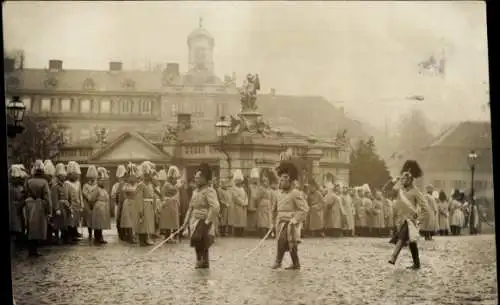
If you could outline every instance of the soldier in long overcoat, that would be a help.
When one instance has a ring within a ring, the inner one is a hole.
[[[66,179],[67,175],[64,163],[58,163],[55,168],[56,181],[53,185],[51,189],[52,202],[53,206],[53,221],[54,229],[60,231],[61,242],[65,244],[74,244],[75,242],[68,232],[68,229],[71,225],[72,212],[70,203],[69,198],[69,188],[65,184]]]
[[[258,205],[262,199],[262,192],[260,184],[260,174],[258,168],[254,168],[251,170],[250,177],[248,183],[248,189],[247,193],[248,197],[247,216],[247,225],[246,229],[250,234],[255,235],[257,230],[258,226],[257,227],[258,217],[257,213]]]
[[[333,183],[329,182],[325,185],[326,193],[324,196],[324,202],[325,202],[323,214],[324,220],[325,235],[330,237],[333,236],[333,211],[332,211],[334,200],[333,198],[334,194],[334,187]]]
[[[124,237],[123,231],[120,224],[121,218],[121,214],[125,197],[123,191],[123,187],[125,183],[125,178],[126,170],[125,166],[120,164],[117,168],[115,175],[118,181],[113,185],[111,190],[110,201],[113,201],[115,206],[117,210],[116,213],[116,226],[119,239],[123,241]]]
[[[280,165],[277,170],[280,181],[280,187],[281,191],[279,194],[276,206],[276,220],[273,222],[277,232],[277,253],[275,261],[272,267],[274,269],[280,268],[285,253],[288,251],[293,264],[285,269],[297,270],[300,269],[300,265],[298,253],[298,246],[301,242],[301,237],[302,225],[306,218],[309,210],[308,204],[300,191],[292,187],[293,183],[298,179],[298,170],[292,162],[285,161],[281,161]]]
[[[51,211],[51,216],[48,220],[47,231],[47,238],[44,243],[51,245],[52,244],[57,244],[59,240],[58,232],[57,231],[54,227],[53,220],[54,222],[54,210]],[[52,188],[55,183],[55,167],[52,161],[50,160],[45,160],[44,163],[44,170],[45,178],[49,184],[49,188],[52,189]]]
[[[341,185],[337,183],[334,188],[333,196],[332,197],[333,201],[332,208],[332,224],[333,236],[337,237],[342,236],[343,224],[346,218],[346,214],[342,200],[341,193]]]
[[[450,227],[452,235],[461,235],[461,229],[463,226],[465,217],[462,209],[461,196],[460,191],[456,190],[454,190],[451,201],[450,202]]]
[[[74,161],[69,161],[67,167],[67,180],[65,181],[65,185],[68,189],[70,205],[71,206],[72,214],[68,231],[74,241],[78,241],[83,235],[77,231],[80,225],[83,210],[83,201],[82,190],[81,185],[79,180],[81,175],[80,167],[78,163]]]
[[[47,232],[48,218],[51,216],[52,208],[50,189],[44,173],[44,166],[42,160],[36,160],[33,167],[32,173],[32,177],[26,181],[25,189],[26,191],[26,199],[25,212],[27,220],[27,231],[29,256],[35,257],[40,256],[38,249],[38,244],[47,239]]]
[[[346,236],[353,236],[354,234],[354,229],[355,225],[354,221],[353,206],[352,199],[349,193],[349,188],[346,184],[342,187],[341,200],[342,198],[343,209],[345,213],[345,216],[343,230],[343,235]]]
[[[364,184],[362,187],[363,191],[363,205],[365,210],[365,214],[367,226],[367,236],[376,236],[375,231],[373,226],[374,222],[374,218],[373,201],[373,197],[372,192],[368,184]]]
[[[220,186],[216,190],[218,195],[218,199],[220,204],[219,227],[219,231],[222,236],[227,236],[231,234],[230,230],[229,221],[229,213],[232,202],[231,184],[228,179],[220,179]]]
[[[99,188],[97,184],[97,177],[98,175],[96,166],[90,165],[87,170],[86,179],[87,177],[87,182],[83,185],[82,190],[83,205],[84,207],[82,227],[87,227],[89,240],[91,240],[93,235],[92,226],[92,222],[93,208],[98,198],[99,194]]]
[[[442,190],[439,192],[438,203],[437,201],[438,206],[439,216],[439,234],[443,236],[445,236],[449,235],[450,226],[449,219],[449,208],[450,204],[447,197],[446,193]]]
[[[423,212],[422,210],[423,218],[421,230],[426,241],[427,240],[431,240],[434,234],[435,230],[435,226],[436,218],[435,220],[437,209],[437,205],[433,196],[432,195],[434,188],[432,185],[426,185],[426,192],[424,195],[427,201],[426,209]]]
[[[308,194],[307,199],[309,207],[308,217],[309,219],[309,229],[312,236],[320,236],[323,234],[324,226],[324,217],[323,212],[325,203],[324,198],[319,190],[319,187],[317,183],[314,179],[310,179],[308,183]]]
[[[215,233],[216,229],[214,223],[218,216],[220,209],[220,205],[218,201],[216,192],[213,188],[209,187],[209,183],[212,179],[212,172],[209,164],[201,164],[195,176],[195,180],[198,188],[193,193],[186,216],[181,229],[184,230],[189,226],[190,230],[190,245],[195,249],[196,257],[196,268],[209,269],[209,249],[215,240]]]
[[[363,202],[364,193],[361,187],[356,187],[354,192],[353,203],[355,210],[355,231],[357,236],[367,236],[367,231],[366,214]]]
[[[99,245],[105,244],[108,242],[103,239],[103,230],[107,230],[111,229],[111,219],[109,203],[110,201],[110,197],[106,187],[109,179],[108,171],[103,167],[99,167],[97,170],[97,193],[96,200],[92,206],[91,223],[90,221],[91,228],[94,232],[94,244]]]
[[[122,206],[121,204],[120,221],[120,227],[121,227],[124,240],[131,244],[136,244],[137,242],[136,236],[138,220],[138,211],[136,202],[142,198],[139,194],[139,170],[137,164],[129,163],[126,167],[125,182],[122,188],[124,199]]]
[[[257,225],[260,237],[264,237],[267,232],[272,228],[272,210],[271,210],[275,200],[277,199],[273,191],[270,186],[271,181],[274,179],[272,171],[265,169],[261,171],[260,176],[260,194],[261,192],[260,200],[257,204]]]
[[[374,197],[373,204],[373,224],[372,222],[375,237],[379,237],[382,236],[382,232],[385,226],[384,216],[383,212],[384,200],[382,193],[382,192],[377,190]]]
[[[390,235],[394,228],[395,223],[394,222],[393,202],[391,197],[391,194],[386,194],[386,196],[384,196],[383,204],[384,222],[385,224],[384,235]]]
[[[167,238],[175,231],[179,229],[180,225],[179,220],[180,198],[179,186],[178,181],[180,178],[180,173],[179,169],[175,166],[170,166],[167,173],[166,172],[167,180],[160,192],[161,199],[160,218],[160,230],[163,235]],[[179,237],[182,234],[178,234]]]
[[[235,236],[242,237],[245,229],[247,225],[247,216],[248,196],[243,185],[244,179],[242,172],[239,169],[234,172],[233,177],[233,187],[231,188],[232,196],[232,205],[230,206],[229,217],[229,224],[232,228]]]
[[[154,169],[150,162],[145,161],[140,165],[140,172],[142,176],[142,180],[138,186],[138,200],[135,202],[138,215],[137,231],[140,246],[149,246],[154,244],[149,238],[155,231],[154,225],[155,219],[154,202],[155,196],[153,180],[154,174],[155,174]]]
[[[15,164],[11,166],[9,173],[9,195],[9,209],[10,231],[15,241],[16,247],[20,249],[25,241],[25,219],[23,211],[25,206],[25,191],[24,186],[27,175],[26,171],[22,165],[18,164]]]

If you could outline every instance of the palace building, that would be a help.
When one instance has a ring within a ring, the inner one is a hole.
[[[74,160],[82,164],[103,165],[113,171],[119,164],[149,160],[161,166],[177,163],[189,177],[194,166],[202,162],[208,162],[223,176],[227,176],[230,171],[240,167],[247,175],[252,167],[275,166],[284,151],[290,151],[298,158],[307,160],[308,172],[313,173],[320,183],[328,173],[347,183],[349,172],[349,161],[348,144],[333,140],[340,129],[347,129],[351,138],[365,136],[361,125],[349,119],[337,108],[321,96],[290,96],[278,95],[274,89],[267,93],[259,93],[257,100],[258,110],[273,129],[266,135],[245,132],[233,133],[223,138],[217,136],[215,126],[220,117],[236,117],[240,110],[240,96],[234,75],[221,78],[214,73],[214,39],[208,31],[200,26],[187,37],[189,65],[187,71],[183,74],[178,63],[167,63],[163,69],[154,71],[142,70],[126,70],[126,64],[116,61],[110,62],[107,70],[66,70],[61,60],[49,60],[48,69],[31,69],[12,64],[5,73],[7,102],[13,95],[21,96],[29,116],[50,118],[63,132],[64,144],[57,161],[65,162]]]

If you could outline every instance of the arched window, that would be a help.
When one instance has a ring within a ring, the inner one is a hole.
[[[55,77],[51,77],[47,79],[44,82],[45,87],[48,88],[53,88],[57,87],[58,83],[58,81]]]
[[[124,113],[129,114],[133,112],[133,101],[131,100],[122,100],[121,103],[121,112]]]
[[[152,104],[150,100],[146,100],[141,102],[141,112],[146,114],[150,114],[152,110],[151,108]]]

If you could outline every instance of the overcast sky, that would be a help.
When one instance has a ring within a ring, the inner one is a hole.
[[[379,126],[390,109],[389,119],[394,119],[412,103],[400,101],[405,96],[417,94],[425,96],[426,101],[421,105],[430,119],[441,122],[468,120],[489,119],[489,113],[482,111],[481,104],[487,102],[488,72],[485,3],[480,1],[472,2],[366,2],[220,2],[4,2],[4,46],[9,49],[24,49],[27,67],[46,68],[49,59],[61,59],[65,69],[107,69],[109,60],[121,60],[126,68],[144,67],[147,62],[179,62],[183,71],[187,69],[188,52],[186,36],[198,26],[199,18],[203,16],[203,25],[215,38],[215,69],[220,78],[235,71],[240,84],[243,75],[249,72],[260,73],[263,92],[275,87],[278,94],[322,95],[334,102],[342,102],[348,113]],[[446,78],[423,77],[418,74],[417,63],[445,49],[447,59]]]

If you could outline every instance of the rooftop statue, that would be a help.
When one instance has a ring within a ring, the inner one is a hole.
[[[257,91],[260,90],[260,83],[258,74],[249,73],[243,83],[243,85],[240,91],[241,111],[242,113],[249,112],[255,112],[258,108],[256,104],[257,95]]]

